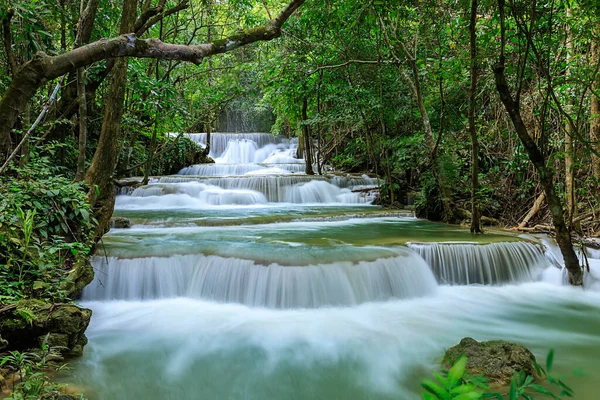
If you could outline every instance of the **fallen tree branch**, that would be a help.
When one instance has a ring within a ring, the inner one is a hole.
[[[49,108],[55,100],[59,89],[63,83],[66,75],[63,75],[61,79],[57,84],[49,99],[38,116],[34,122],[23,137],[21,141],[9,156],[6,160],[4,164],[0,168],[0,175],[6,169],[12,159],[16,156],[23,145],[27,140],[33,131],[42,120]]]
[[[534,203],[532,207],[521,223],[518,226],[518,228],[523,228],[527,226],[527,225],[533,217],[537,214],[541,207],[545,199],[545,194],[543,191],[537,198]]]

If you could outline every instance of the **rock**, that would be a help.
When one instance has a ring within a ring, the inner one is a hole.
[[[0,351],[1,351],[8,347],[8,341],[2,338],[1,334],[0,337]]]
[[[112,217],[110,221],[110,226],[111,228],[120,229],[130,228],[131,226],[131,222],[128,218],[120,217]]]
[[[92,282],[94,278],[94,271],[88,259],[82,259],[75,263],[73,267],[69,272],[67,279],[62,285],[62,289],[67,292],[69,298],[76,298],[88,284]]]
[[[61,355],[57,353],[50,353],[45,356],[45,361],[48,363],[61,363],[64,361],[64,357]]]
[[[467,358],[467,362],[466,369],[470,375],[484,375],[488,380],[488,384],[493,387],[501,387],[509,385],[511,379],[515,372],[523,371],[537,379],[539,378],[535,368],[535,356],[526,348],[520,345],[500,340],[480,342],[468,337],[461,340],[459,344],[447,350],[444,357],[443,364],[449,368],[463,353]]]
[[[37,339],[40,347],[43,345],[44,341],[48,348],[52,348],[59,347],[68,348],[69,344],[69,337],[67,334],[59,333],[48,333],[47,335],[41,336]]]
[[[79,307],[72,304],[51,304],[38,300],[24,300],[17,303],[15,307],[0,313],[0,331],[8,343],[7,349],[20,351],[40,348],[45,339],[49,348],[63,356],[76,356],[81,355],[83,346],[88,343],[84,333],[89,324],[92,313],[89,309]]]

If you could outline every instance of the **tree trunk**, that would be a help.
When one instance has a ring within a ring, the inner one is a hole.
[[[308,175],[315,175],[312,166],[312,147],[310,135],[310,130],[307,124],[307,98],[305,95],[303,99],[302,112],[302,119],[303,123],[302,128],[304,140],[304,144],[305,168],[305,173]]]
[[[118,148],[127,76],[128,57],[118,58],[113,69],[108,92],[104,117],[99,140],[91,165],[86,175],[85,179],[90,188],[88,196],[99,224],[96,234],[98,239],[106,231],[114,208],[115,195],[112,181],[115,168],[119,157]],[[121,19],[120,34],[125,34],[132,31],[136,16],[137,0],[125,0]]]
[[[12,41],[10,25],[11,20],[14,15],[14,10],[10,9],[7,13],[2,20],[3,40],[4,47],[6,55],[7,63],[7,69],[10,75],[15,75],[17,71],[18,66],[12,48]]]
[[[565,143],[565,181],[566,203],[568,226],[571,226],[577,211],[577,207],[575,195],[574,176],[574,139],[571,125],[567,122],[564,129],[565,131],[564,139]],[[571,73],[570,63],[573,55],[573,42],[572,31],[568,23],[567,24],[566,57],[566,75],[568,80]],[[572,8],[567,8],[567,19],[572,18]],[[571,101],[568,99],[567,109],[571,110]]]
[[[546,200],[550,210],[556,234],[556,239],[564,259],[566,269],[568,270],[570,284],[579,286],[583,284],[583,272],[573,248],[570,232],[565,221],[561,200],[555,190],[553,180],[554,172],[551,166],[547,166],[543,154],[529,135],[520,113],[520,104],[516,103],[513,99],[505,77],[504,56],[502,51],[499,62],[494,68],[494,74],[497,90],[508,114],[512,121],[517,134],[538,174],[540,181],[545,193]]]
[[[590,138],[592,145],[596,152],[600,153],[600,72],[594,77],[593,84],[593,92],[591,95],[591,111],[590,134]],[[596,193],[600,198],[600,158],[596,154],[592,153],[592,168],[593,176],[595,181]],[[591,57],[592,59],[592,65],[597,66],[600,62],[600,39],[596,36],[596,38],[592,43]],[[596,34],[600,36],[600,23],[596,25]]]
[[[471,6],[470,25],[469,29],[470,33],[471,81],[470,85],[468,118],[471,143],[471,202],[472,207],[471,211],[472,215],[470,229],[471,233],[482,233],[481,226],[480,198],[479,193],[478,171],[479,156],[479,146],[475,121],[475,108],[478,72],[479,67],[477,57],[476,30],[477,8],[477,0],[471,0]]]
[[[80,67],[77,71],[77,89],[79,100],[79,128],[78,151],[77,173],[76,171],[75,181],[81,181],[84,179],[85,171],[85,153],[87,137],[87,105],[85,93],[84,67]]]
[[[323,161],[322,156],[322,132],[321,115],[322,111],[321,96],[321,89],[323,77],[323,69],[319,73],[319,84],[317,92],[317,112],[319,116],[319,120],[317,128],[318,129],[317,144],[317,173],[322,176],[322,165]]]

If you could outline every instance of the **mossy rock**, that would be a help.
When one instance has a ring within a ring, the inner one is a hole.
[[[527,375],[531,375],[535,380],[539,378],[535,366],[536,360],[534,355],[526,348],[520,345],[506,341],[498,340],[484,342],[480,342],[468,337],[461,340],[459,344],[447,350],[443,360],[444,365],[448,368],[456,362],[461,355],[465,355],[467,359],[466,371],[473,376],[482,375],[488,379],[488,384],[493,387],[501,387],[508,386],[515,372],[523,371]]]
[[[88,259],[82,259],[75,263],[73,267],[69,272],[68,276],[62,287],[68,294],[68,298],[76,298],[88,284],[92,282],[94,278],[94,271]]]
[[[84,334],[90,322],[92,311],[72,304],[51,304],[38,300],[23,300],[0,313],[0,332],[7,343],[6,348],[10,350],[28,350],[40,348],[44,340],[50,348],[55,348],[64,356],[76,356],[81,355],[83,347],[88,342]]]

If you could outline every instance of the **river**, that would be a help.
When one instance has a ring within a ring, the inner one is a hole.
[[[303,160],[296,158],[296,143],[266,134],[212,134],[211,152],[216,164],[191,166],[176,175],[154,179],[146,186],[119,194],[114,215],[131,219],[132,228],[110,230],[93,262],[97,278],[83,292],[82,304],[94,310],[84,357],[75,363],[68,379],[92,399],[419,399],[419,381],[437,367],[445,350],[467,335],[479,340],[502,339],[522,343],[543,359],[550,348],[556,351],[556,369],[575,390],[577,400],[596,400],[600,391],[600,379],[597,374],[600,357],[600,260],[590,258],[592,271],[586,278],[586,289],[565,286],[563,273],[556,265],[561,256],[547,239],[520,237],[499,231],[473,237],[466,229],[420,220],[403,211],[385,211],[371,205],[372,196],[367,189],[378,184],[371,176],[329,175],[310,177],[303,174]],[[202,144],[207,136],[197,133],[189,137]]]

